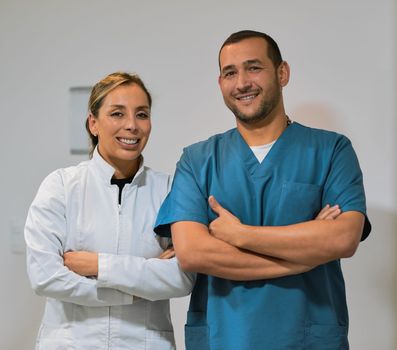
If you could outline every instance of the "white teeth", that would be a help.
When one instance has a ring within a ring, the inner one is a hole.
[[[138,139],[132,139],[120,138],[118,139],[122,142],[130,145],[135,144],[138,142]]]
[[[256,95],[250,95],[248,96],[244,96],[237,99],[245,101],[247,100],[250,100],[256,97]]]

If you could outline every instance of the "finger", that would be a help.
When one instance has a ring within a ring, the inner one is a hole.
[[[211,208],[218,216],[225,215],[230,217],[234,217],[234,215],[226,209],[220,205],[218,201],[216,200],[214,196],[211,195],[208,199],[209,204]]]
[[[330,206],[328,203],[324,208],[322,208],[318,215],[317,214],[316,219],[324,219],[326,216],[327,210],[329,210]]]
[[[174,251],[170,251],[172,252],[167,253],[163,259],[170,259],[174,257],[176,256],[174,255],[176,255]]]
[[[213,232],[213,222],[211,222],[208,227],[208,231],[210,235],[211,234],[212,236]]]
[[[167,251],[168,250],[164,251],[158,256],[159,259],[163,259],[163,258],[167,253]]]
[[[340,215],[341,213],[341,209],[340,211],[339,205],[335,205],[331,207],[328,205],[324,207],[317,216],[316,219],[321,220],[329,220],[334,219]]]
[[[167,249],[161,253],[159,257],[157,258],[164,259],[169,259],[171,257],[175,256],[175,253],[173,248],[169,248]]]
[[[216,197],[212,196],[213,195],[209,196],[208,201],[209,205],[214,212],[219,215],[221,210],[224,209],[221,206],[215,198]]]
[[[159,257],[159,259],[169,259],[175,256],[175,252],[165,252],[167,253],[162,253]]]
[[[335,219],[336,218],[341,214],[341,210],[340,210],[339,206],[335,206],[331,208],[330,208],[329,212],[328,210],[324,219],[329,220]]]

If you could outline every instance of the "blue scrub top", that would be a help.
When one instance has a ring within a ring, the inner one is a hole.
[[[207,204],[208,196],[214,195],[221,205],[235,215],[245,224],[259,226],[275,226],[292,224],[313,219],[326,204],[338,204],[344,212],[353,210],[366,214],[365,197],[361,172],[357,158],[350,142],[345,136],[332,132],[305,127],[295,122],[286,129],[273,146],[263,162],[259,162],[236,128],[185,148],[178,164],[171,191],[162,206],[157,219],[155,231],[161,235],[170,235],[170,223],[181,221],[194,221],[207,225],[217,217]],[[303,274],[266,280],[240,282],[199,274],[191,299],[185,331],[186,350],[231,350],[294,349],[333,350],[348,349],[348,317],[343,276],[339,260],[327,263]]]

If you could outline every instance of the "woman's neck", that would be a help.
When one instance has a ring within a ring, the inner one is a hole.
[[[112,178],[117,179],[121,179],[133,177],[137,172],[139,168],[139,165],[141,161],[141,156],[138,157],[138,158],[132,161],[120,161],[116,162],[117,164],[113,163],[112,165],[115,169],[115,172]]]

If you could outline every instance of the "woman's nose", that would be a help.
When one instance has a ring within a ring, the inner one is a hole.
[[[137,124],[136,120],[135,115],[131,114],[132,115],[127,115],[126,121],[125,124],[125,129],[133,131],[137,129]]]

